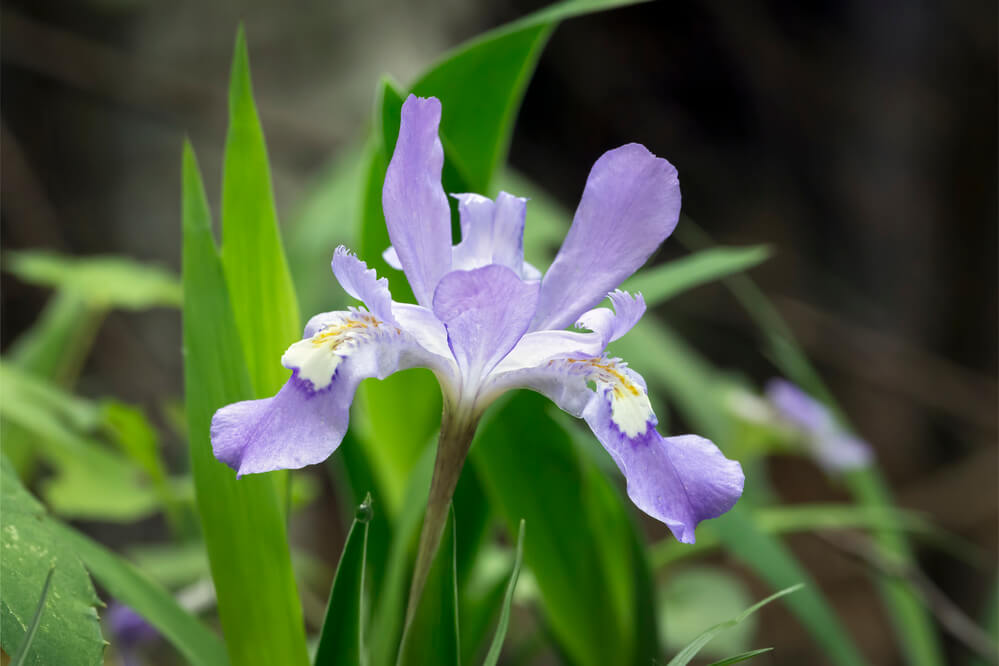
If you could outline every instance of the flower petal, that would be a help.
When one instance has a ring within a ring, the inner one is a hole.
[[[644,314],[646,310],[644,299],[640,293],[635,296],[621,290],[616,290],[608,295],[614,307],[613,311],[606,308],[596,308],[583,314],[576,323],[577,327],[588,329],[600,335],[605,347],[612,342],[620,338],[634,327]]]
[[[534,313],[538,294],[538,282],[523,282],[512,270],[504,266],[493,264],[468,271],[454,271],[442,278],[434,296],[434,313],[447,329],[448,341],[467,384],[474,386],[514,347],[525,331]]]
[[[565,356],[551,359],[534,368],[514,370],[503,374],[496,372],[487,389],[492,397],[501,390],[519,387],[541,392],[570,414],[584,419],[627,479],[629,497],[642,510],[666,524],[680,542],[694,542],[694,529],[701,520],[719,516],[732,507],[741,495],[744,479],[740,463],[726,459],[710,441],[693,435],[665,438],[656,431],[657,420],[648,398],[644,379],[618,360],[604,357]]]
[[[563,329],[578,318],[580,314],[593,307],[608,293],[639,268],[673,230],[678,220],[681,199],[676,170],[666,159],[658,158],[640,144],[629,144],[607,152],[596,161],[590,173],[572,225],[558,254],[543,279],[538,309],[530,330]]]
[[[382,201],[389,236],[418,302],[426,307],[430,306],[436,285],[451,267],[451,240],[450,209],[441,184],[443,149],[438,134],[442,107],[436,98],[420,98],[410,95],[403,104],[400,129],[394,153],[386,173]]]
[[[322,461],[338,447],[348,427],[350,405],[359,382],[368,377],[383,378],[398,370],[413,367],[427,367],[447,373],[450,362],[430,352],[418,343],[415,336],[362,310],[325,313],[312,318],[306,330],[308,337],[291,345],[282,358],[282,363],[293,371],[292,377],[274,397],[235,403],[218,410],[212,419],[211,436],[213,450],[217,458],[235,469],[239,475],[300,467]]]
[[[375,269],[369,269],[366,264],[341,245],[336,248],[331,264],[333,272],[341,286],[348,294],[364,303],[372,314],[386,323],[396,324],[392,311],[392,301],[387,278],[378,279]]]
[[[462,236],[461,241],[453,247],[452,268],[456,270],[470,270],[492,263],[492,242],[495,202],[484,196],[472,193],[451,195],[458,201],[459,218]]]

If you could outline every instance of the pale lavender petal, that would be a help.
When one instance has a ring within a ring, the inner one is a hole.
[[[629,497],[642,510],[666,524],[680,542],[693,543],[695,526],[702,520],[719,516],[731,508],[741,495],[744,479],[740,463],[726,459],[710,441],[693,435],[665,438],[656,431],[657,420],[649,402],[644,379],[618,360],[602,357],[584,358],[569,356],[559,359],[550,359],[536,367],[513,370],[504,374],[495,373],[487,389],[492,398],[502,389],[529,388],[545,395],[570,414],[584,418],[627,479]]]
[[[274,397],[231,404],[217,411],[212,419],[211,440],[215,456],[237,471],[238,475],[301,467],[320,462],[329,456],[339,445],[348,427],[350,405],[360,380],[371,377],[381,379],[398,370],[413,367],[428,367],[445,375],[455,373],[447,368],[454,363],[428,351],[407,330],[380,320],[365,311],[326,312],[313,318],[307,328],[308,337],[291,345],[282,358],[282,364],[293,370],[292,377]],[[427,332],[421,328],[418,335],[426,336]]]
[[[363,302],[371,313],[384,322],[396,324],[392,312],[392,301],[387,279],[383,278],[379,279],[374,269],[369,269],[366,264],[341,245],[336,248],[331,264],[333,272],[341,286],[350,296]]]
[[[493,225],[492,252],[492,263],[500,264],[510,268],[523,278],[524,251],[523,246],[523,239],[527,199],[515,196],[501,191],[496,199]]]
[[[613,311],[606,308],[596,308],[583,314],[576,323],[577,327],[593,331],[601,336],[605,346],[621,337],[633,328],[645,313],[646,307],[644,299],[640,293],[635,296],[621,290],[616,290],[608,295],[614,307]]]
[[[827,407],[787,380],[776,378],[768,382],[765,392],[768,400],[782,419],[802,432],[805,447],[818,464],[828,472],[835,473],[869,465],[873,459],[873,451],[867,442],[846,432]]]
[[[768,382],[765,392],[768,399],[783,419],[808,432],[812,433],[831,430],[835,423],[827,407],[814,399],[795,385],[783,379],[776,378]]]
[[[468,271],[454,271],[445,276],[440,282],[434,296],[434,312],[447,330],[449,344],[466,380],[473,385],[496,365],[515,345],[525,331],[533,315],[537,300],[538,282],[525,283],[509,268],[495,264]]]
[[[572,323],[584,312],[594,307],[609,292],[642,266],[674,228],[678,219],[681,198],[676,169],[664,159],[657,158],[640,144],[628,144],[606,153],[597,160],[590,173],[572,225],[558,254],[543,279],[538,309],[530,330],[561,329]]]
[[[441,113],[441,103],[435,98],[420,98],[410,95],[403,104],[400,129],[394,153],[386,173],[382,201],[389,236],[418,302],[426,307],[430,306],[436,284],[451,268],[451,238],[450,209],[441,184],[443,149],[438,135]]]
[[[389,246],[383,253],[382,256],[385,262],[391,267],[397,270],[403,270],[402,266],[397,253],[393,246]]]
[[[492,263],[492,243],[495,203],[489,198],[474,193],[465,193],[452,195],[458,202],[459,220],[463,239],[453,248],[452,268],[456,270],[470,270]]]

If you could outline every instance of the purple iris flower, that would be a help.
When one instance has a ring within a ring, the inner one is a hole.
[[[110,630],[116,639],[115,643],[124,665],[129,666],[141,663],[139,651],[140,647],[155,640],[159,637],[159,632],[134,610],[130,607],[114,600],[110,605],[107,615]]]
[[[459,470],[479,418],[490,403],[507,390],[525,388],[543,393],[569,414],[583,418],[626,476],[629,496],[639,508],[666,524],[680,542],[693,542],[696,523],[728,511],[742,494],[744,478],[740,463],[726,459],[713,443],[696,435],[661,437],[642,377],[621,360],[605,354],[607,345],[627,333],[646,311],[643,299],[614,288],[644,264],[677,224],[681,198],[675,167],[636,143],[605,152],[592,167],[570,230],[555,260],[544,275],[524,260],[523,246],[526,200],[503,192],[494,200],[475,194],[457,194],[462,240],[452,246],[450,210],[441,182],[443,151],[438,135],[442,107],[437,99],[411,96],[403,104],[398,141],[384,181],[383,207],[391,243],[384,257],[407,276],[418,305],[393,302],[386,280],[341,246],[334,252],[332,270],[343,289],[367,307],[317,314],[306,325],[303,339],[291,345],[281,360],[293,375],[275,397],[236,403],[220,409],[213,418],[211,436],[215,456],[242,475],[315,464],[330,456],[346,433],[350,404],[360,381],[417,366],[431,369],[441,385],[445,407],[438,461],[448,439],[466,441],[453,457]],[[608,295],[614,309],[595,307]]]
[[[783,379],[776,378],[769,381],[765,390],[767,399],[781,418],[801,432],[809,452],[818,464],[826,471],[836,473],[869,465],[874,456],[869,444],[844,430],[827,407],[810,396],[793,383]]]

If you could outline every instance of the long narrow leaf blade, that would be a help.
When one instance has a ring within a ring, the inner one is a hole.
[[[33,643],[41,622],[41,618],[44,611],[46,602],[55,570],[54,564],[50,569],[43,585],[38,603],[30,624],[25,632],[25,635],[20,646],[11,661],[11,666],[24,666],[29,652]]]
[[[740,654],[718,661],[712,663],[708,666],[731,666],[729,665],[747,661],[757,656],[773,651],[775,648],[769,647],[767,648],[757,649],[744,652]]]
[[[314,666],[334,666],[338,664],[366,664],[364,657],[364,623],[365,613],[363,601],[368,531],[371,508],[371,495],[368,494],[363,504],[359,507],[342,552],[331,590],[325,618],[314,662]]]
[[[502,604],[500,615],[494,637],[482,666],[495,666],[500,656],[509,624],[510,613],[513,597],[523,560],[523,548],[525,532],[525,522],[522,518],[520,522],[514,562],[510,578]]]
[[[255,397],[266,397],[274,394],[287,379],[289,373],[277,362],[288,346],[301,336],[301,324],[296,298],[279,231],[264,137],[253,98],[245,33],[240,29],[237,35],[230,85],[229,109],[230,113],[223,175],[221,256],[236,324],[241,336]]]
[[[283,505],[272,474],[252,475],[238,481],[232,471],[213,457],[208,431],[214,411],[227,404],[252,397],[253,391],[244,363],[239,333],[233,316],[219,257],[211,233],[210,214],[192,149],[185,146],[183,166],[183,337],[185,352],[185,388],[190,452],[198,507],[216,589],[223,628],[232,663],[307,663],[304,628],[288,550]]]

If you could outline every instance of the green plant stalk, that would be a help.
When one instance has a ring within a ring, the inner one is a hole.
[[[459,409],[452,401],[445,399],[439,440],[425,513],[410,590],[402,643],[406,641],[406,634],[413,619],[448,518],[450,504],[475,433],[479,415],[476,411]]]

